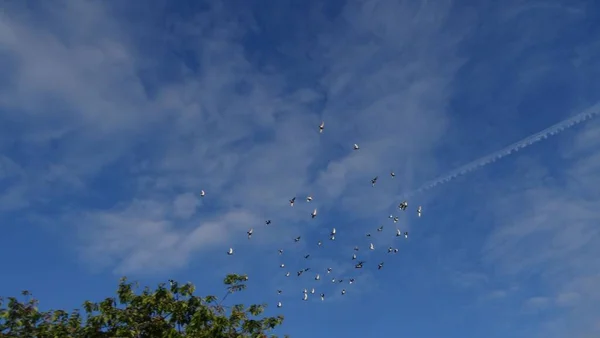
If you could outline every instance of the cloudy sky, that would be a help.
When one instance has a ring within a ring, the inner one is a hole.
[[[118,1],[2,1],[0,17],[0,254],[4,259],[0,295],[12,295],[29,288],[48,307],[75,308],[87,298],[99,300],[113,293],[122,274],[149,286],[171,278],[196,283],[200,294],[222,294],[221,279],[227,273],[249,273],[249,292],[228,298],[227,302],[269,302],[268,314],[285,314],[286,321],[279,331],[297,337],[368,337],[402,335],[413,337],[596,337],[600,332],[600,208],[600,119],[592,118],[488,165],[412,196],[406,213],[396,208],[404,193],[415,191],[426,182],[588,109],[600,101],[600,7],[593,1],[491,1],[468,4],[456,1],[292,1]],[[325,303],[312,295],[306,303],[301,300],[304,287],[327,293]],[[350,258],[356,244],[366,268],[356,271]],[[338,229],[335,242],[327,239],[332,227]],[[395,238],[396,226],[411,236]],[[306,267],[312,270],[297,278],[296,271]],[[400,248],[398,254],[386,254],[389,246]],[[416,216],[416,205],[423,205],[422,218]],[[400,217],[396,225],[387,217],[391,213]],[[245,236],[249,227],[255,229],[251,241]],[[346,279],[342,284],[331,283],[331,277]],[[318,132],[320,121],[326,121],[324,134]],[[320,211],[314,220],[309,216],[314,207]],[[236,248],[233,257],[225,254],[229,247]],[[293,208],[287,201],[296,195],[297,201]],[[375,188],[369,181],[379,175]]]

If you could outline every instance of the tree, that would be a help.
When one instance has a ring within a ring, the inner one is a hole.
[[[0,337],[87,337],[158,337],[177,338],[181,337],[222,338],[267,337],[267,333],[284,322],[282,316],[260,318],[267,304],[245,306],[240,304],[229,307],[221,305],[228,295],[244,290],[248,279],[246,275],[230,274],[224,280],[227,292],[220,301],[214,296],[199,297],[194,295],[195,287],[190,283],[181,285],[170,279],[169,284],[161,283],[154,291],[146,287],[141,293],[136,293],[139,284],[128,282],[126,276],[120,279],[116,298],[111,297],[96,303],[85,301],[83,305],[83,314],[78,308],[70,313],[61,310],[38,311],[38,302],[29,291],[22,291],[25,301],[20,301],[15,297],[9,297],[7,302],[0,296]]]

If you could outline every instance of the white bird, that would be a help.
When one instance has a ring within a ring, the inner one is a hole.
[[[319,132],[322,133],[323,133],[324,128],[325,124],[324,121],[322,121],[319,127]]]
[[[248,239],[250,239],[253,233],[253,229],[251,227],[247,233]]]
[[[335,283],[336,282],[336,278],[333,278],[332,281],[332,283]]]
[[[311,290],[311,294],[314,294],[315,293],[315,289],[313,287]]]
[[[304,295],[305,294],[309,293],[308,292],[306,288],[303,290]]]
[[[388,248],[388,253],[392,253],[393,252],[393,248],[391,247]]]
[[[349,281],[349,284],[353,284],[354,280],[352,277]]]
[[[311,217],[314,219],[317,215],[317,209],[315,208],[311,214]]]
[[[299,242],[301,238],[301,236],[299,236],[294,239],[295,242]]]
[[[231,248],[230,247],[227,253],[229,255],[233,255],[233,249]]]
[[[280,308],[282,307],[282,303],[280,302],[278,302],[277,307]]]
[[[277,290],[277,293],[280,295],[282,292],[282,290]]]
[[[422,211],[422,207],[420,206],[418,206],[417,211],[418,217],[421,217]]]
[[[359,247],[357,246],[355,246],[354,249],[354,251],[359,251]]]
[[[297,197],[293,197],[293,198],[289,200],[290,206],[294,206],[294,205],[296,198]]]
[[[326,294],[322,293],[320,295],[321,300],[323,301],[325,297],[325,295]]]
[[[342,295],[345,295],[346,291],[344,288],[341,292]]]
[[[370,243],[370,250],[374,250],[374,246],[373,243]]]
[[[314,198],[310,195],[306,197],[306,201],[309,202],[311,202],[313,199]]]
[[[394,251],[394,253],[398,253],[399,251],[399,249],[395,248]]]
[[[394,217],[391,213],[389,216],[390,219],[393,219]]]
[[[408,206],[408,202],[406,201],[404,201],[400,203],[398,207],[399,208],[404,211]]]
[[[396,236],[398,237],[402,235],[401,231],[399,230],[401,229],[396,229]]]
[[[393,172],[392,170],[390,174],[392,178],[396,176],[395,175],[394,170]]]
[[[201,190],[200,195],[202,197],[206,196],[205,195],[205,191],[203,190]]]
[[[283,249],[279,249],[278,252],[279,255],[282,255],[283,253]]]
[[[378,232],[382,232],[384,227],[382,226],[384,225],[380,226],[377,230]]]
[[[319,240],[317,244],[319,245],[317,246],[319,246],[323,245],[322,244],[321,240],[320,242]]]
[[[382,269],[382,268],[384,264],[383,262],[382,262],[378,264],[378,270]]]
[[[393,222],[396,223],[397,223],[399,219],[400,218],[396,216],[395,218],[394,216]]]
[[[305,293],[303,296],[303,300],[306,301],[307,301],[308,297],[309,296]]]
[[[336,228],[333,228],[331,232],[331,235],[335,235],[336,233]]]
[[[284,268],[285,266],[286,265],[282,263],[281,265],[280,263],[280,268]]]
[[[359,150],[360,149],[358,144],[354,144],[353,147],[354,150]]]
[[[408,232],[404,232],[404,235],[407,240],[408,237]]]
[[[378,176],[377,176],[375,177],[371,180],[371,181],[373,188],[377,182]]]
[[[320,276],[321,275],[317,274],[316,273],[315,280],[320,280]]]
[[[356,254],[353,254],[352,256],[352,260],[355,260],[357,258]]]
[[[330,240],[335,240],[335,236],[333,235],[331,235],[330,238]]]
[[[327,268],[327,273],[330,273],[332,270],[332,268]]]
[[[290,272],[288,272],[284,275],[287,277],[289,277],[290,276]]]

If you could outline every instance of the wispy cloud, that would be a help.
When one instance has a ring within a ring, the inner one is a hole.
[[[348,3],[339,17],[326,24],[315,39],[303,40],[304,45],[290,46],[283,43],[289,58],[302,51],[311,52],[311,59],[296,62],[298,67],[317,72],[316,87],[300,84],[279,65],[257,65],[243,38],[259,29],[244,10],[218,6],[189,21],[171,21],[173,34],[161,29],[149,42],[157,48],[174,47],[188,39],[189,56],[168,58],[175,75],[162,75],[161,54],[135,42],[148,37],[137,32],[154,21],[144,17],[139,24],[120,21],[112,8],[96,3],[64,1],[60,10],[53,6],[31,12],[19,6],[3,17],[2,42],[12,65],[9,80],[1,100],[6,115],[20,131],[18,142],[24,153],[46,153],[32,165],[22,164],[28,183],[13,183],[9,189],[13,207],[52,203],[67,193],[95,195],[97,187],[120,190],[101,210],[86,199],[64,208],[64,218],[78,224],[85,261],[116,266],[119,272],[149,270],[159,258],[162,268],[183,265],[193,251],[211,244],[232,242],[244,228],[256,227],[260,238],[262,219],[272,218],[276,227],[287,226],[273,240],[305,227],[313,204],[327,222],[332,211],[369,218],[367,212],[381,212],[392,204],[393,187],[371,200],[362,198],[371,176],[387,174],[381,168],[398,171],[398,181],[409,185],[414,175],[412,167],[430,159],[425,151],[435,145],[445,125],[444,107],[451,93],[451,78],[461,64],[455,45],[464,31],[426,17],[411,24],[393,17],[373,23],[369,18],[394,11],[426,14],[423,8],[388,8],[371,4]],[[316,199],[309,207],[302,203],[291,210],[286,200],[297,195],[299,199],[311,193]],[[202,188],[208,193],[198,209],[195,197]],[[324,135],[316,133],[321,119],[327,121]],[[47,18],[39,26],[31,24],[37,15]],[[433,10],[442,16],[449,9],[436,6]],[[411,38],[410,31],[419,30],[420,39]],[[354,142],[361,144],[361,151],[351,151]],[[323,13],[316,13],[316,22],[324,22]],[[117,177],[110,171],[118,165],[121,174]],[[26,158],[14,157],[15,163],[26,163]],[[405,31],[406,38],[398,38],[397,31]],[[438,34],[448,36],[441,44]],[[425,42],[435,34],[435,42]]]

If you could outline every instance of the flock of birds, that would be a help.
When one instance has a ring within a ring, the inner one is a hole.
[[[354,269],[363,269],[366,262],[357,258],[360,248],[358,245],[353,248],[351,259],[354,263]],[[356,278],[342,278],[330,277],[331,283],[342,284],[346,279],[349,286],[355,283]],[[306,302],[309,298],[309,294],[316,294],[316,287],[311,287],[302,289],[302,295],[301,299]],[[322,272],[317,271],[314,275],[314,281],[321,281],[321,273],[331,276],[333,271],[333,267],[326,267]],[[403,237],[407,240],[409,235],[408,231],[402,232],[396,225],[395,237]],[[397,206],[400,211],[405,212],[408,208],[408,201],[404,200]],[[295,276],[300,277],[311,270],[310,266],[297,271]],[[329,241],[335,241],[336,237],[336,228],[332,228],[329,234]],[[284,263],[280,263],[279,268],[285,271],[285,277],[291,277],[291,272],[284,269],[288,266]],[[400,249],[390,246],[386,249],[388,254],[396,254]],[[399,222],[400,217],[390,213],[389,217],[395,225]],[[318,212],[317,208],[314,208],[310,214],[312,219],[316,219]],[[289,201],[289,204],[292,208],[297,202],[297,197],[292,197]],[[254,233],[254,229],[250,228],[247,232],[247,238],[251,239]],[[418,206],[416,210],[417,216],[421,218],[422,212],[422,206]],[[374,188],[378,181],[379,177],[375,176],[370,183]],[[375,245],[370,241],[368,248],[369,251],[375,251]],[[319,292],[320,301],[324,301],[326,296],[325,292]],[[234,249],[230,247],[227,251],[227,255],[231,256],[235,253]],[[319,127],[319,133],[323,133],[325,125],[322,121]],[[380,261],[377,265],[377,270],[381,270],[384,266],[384,262]],[[310,195],[305,198],[306,203],[313,202],[313,197]],[[353,150],[357,151],[361,149],[358,144],[353,144]],[[298,236],[293,239],[296,244],[301,241],[301,236]],[[380,233],[383,232],[384,226],[382,225],[375,230]],[[285,251],[278,248],[278,255],[283,256]],[[277,307],[280,308],[284,305],[281,300],[277,302]],[[205,198],[206,192],[201,189],[200,196]],[[306,260],[310,259],[311,254],[307,254],[302,257]],[[278,288],[277,295],[283,295],[283,290]],[[346,294],[346,290],[344,287],[340,292],[342,296]],[[269,219],[264,222],[268,226],[273,222]],[[317,246],[322,247],[324,242],[318,241]],[[390,174],[392,179],[396,176],[393,170]],[[371,238],[371,234],[367,232],[366,237]]]

